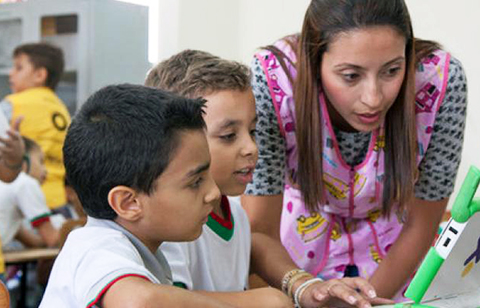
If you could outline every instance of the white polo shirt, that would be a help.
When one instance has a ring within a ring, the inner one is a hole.
[[[151,253],[145,245],[132,234],[119,225],[112,221],[88,217],[87,224],[83,227],[75,230],[70,233],[65,244],[55,262],[40,307],[44,308],[59,307],[96,307],[104,293],[117,281],[128,276],[137,276],[158,284],[171,284],[171,273],[167,261],[161,252]]]
[[[161,244],[160,249],[164,254],[172,270],[174,284],[192,290],[220,291],[224,292],[242,291],[248,289],[248,279],[250,262],[251,236],[250,225],[246,214],[237,198],[227,198],[222,196],[222,206],[231,213],[231,218],[223,220],[215,215],[210,215],[207,223],[203,227],[203,233],[198,239],[192,242],[166,242]]]
[[[0,182],[0,234],[3,248],[10,243],[17,233],[22,224],[24,218],[28,220],[33,227],[40,225],[44,221],[48,220],[51,213],[46,204],[46,200],[39,183],[36,179],[23,172],[21,172],[15,180],[11,183]]]

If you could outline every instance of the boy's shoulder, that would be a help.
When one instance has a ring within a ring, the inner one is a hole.
[[[73,298],[81,300],[80,306],[87,306],[106,290],[111,282],[130,276],[142,277],[154,283],[163,283],[157,274],[152,271],[148,264],[154,260],[142,257],[141,253],[123,232],[110,226],[112,222],[105,221],[89,217],[86,226],[73,230],[68,236],[66,242],[56,260],[50,276],[44,299],[44,303],[61,303],[65,305]],[[169,273],[169,268],[165,268],[165,272]]]
[[[53,90],[47,87],[33,87],[23,91],[6,96],[4,100],[10,103],[15,106],[16,105],[32,105],[40,103],[47,103],[50,105],[53,103],[57,105],[64,106],[63,102]]]
[[[92,254],[100,253],[101,255],[103,249],[107,248],[114,252],[118,250],[129,250],[129,248],[133,248],[128,240],[120,231],[104,226],[92,222],[92,218],[89,217],[86,225],[71,231],[62,249],[61,255],[65,255],[80,256],[80,255],[94,253]]]

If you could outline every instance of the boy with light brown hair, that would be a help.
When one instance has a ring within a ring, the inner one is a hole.
[[[250,233],[250,226],[246,214],[237,198],[232,197],[241,195],[250,181],[257,161],[258,151],[255,140],[257,118],[255,108],[255,101],[250,84],[250,70],[244,65],[237,62],[225,60],[205,52],[196,50],[185,50],[156,65],[148,74],[145,85],[170,91],[191,98],[203,97],[207,102],[204,117],[207,128],[206,134],[212,160],[211,165],[212,175],[222,194],[222,199],[214,203],[214,208],[200,238],[193,242],[183,243],[165,243],[159,248],[166,256],[172,268],[174,282],[178,285],[241,307],[291,307],[292,301],[304,308],[320,306],[327,303],[333,298],[339,298],[357,307],[370,307],[369,301],[375,298],[373,289],[365,280],[356,278],[324,282],[297,268],[279,241],[274,240],[263,234]],[[248,279],[250,270],[257,273],[270,285],[283,290],[290,298],[273,288],[263,288],[248,290]]]

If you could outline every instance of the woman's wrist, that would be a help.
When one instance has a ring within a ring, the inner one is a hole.
[[[294,300],[295,308],[302,308],[301,303],[300,305],[301,299],[306,290],[315,283],[324,281],[320,278],[312,278],[307,280],[300,284],[296,290],[295,289],[293,300]]]
[[[293,300],[295,291],[299,285],[300,285],[307,280],[308,280],[314,277],[309,273],[302,269],[292,269],[284,275],[281,285],[281,289],[287,296]]]
[[[294,300],[294,296],[299,287],[304,283],[314,278],[312,275],[308,275],[310,276],[306,276],[302,277],[293,283],[291,289],[290,294],[288,294],[291,299]]]

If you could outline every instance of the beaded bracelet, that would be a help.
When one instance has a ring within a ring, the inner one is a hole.
[[[301,269],[293,269],[288,272],[283,276],[281,284],[281,289],[286,295],[288,292],[288,288],[289,282],[292,278],[294,276],[301,273],[305,273],[307,272]]]
[[[319,278],[315,278],[308,280],[303,283],[299,286],[295,292],[294,296],[294,300],[295,308],[302,308],[302,307],[299,302],[301,297],[307,288],[307,287],[316,282],[323,282],[323,280]]]
[[[310,273],[304,272],[300,272],[292,277],[288,283],[287,292],[288,297],[292,299],[293,301],[293,296],[292,292],[293,286],[299,279],[307,277],[310,279],[314,278],[313,277]]]

